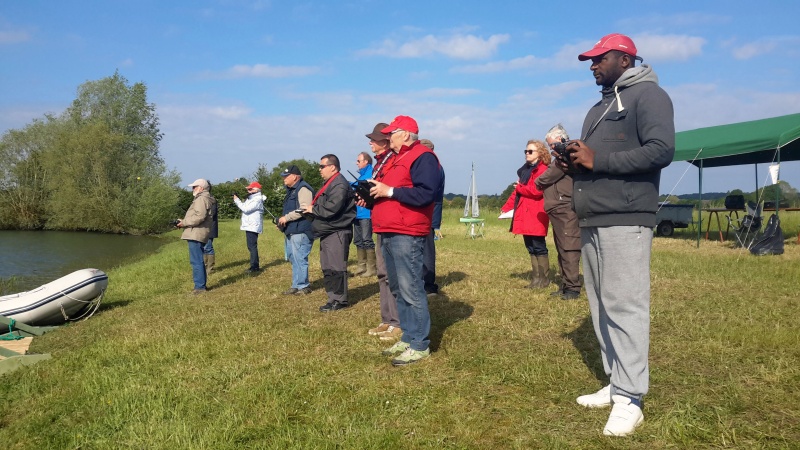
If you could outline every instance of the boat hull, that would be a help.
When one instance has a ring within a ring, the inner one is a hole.
[[[0,315],[31,325],[52,325],[62,323],[80,313],[91,305],[93,300],[100,296],[108,286],[108,276],[103,271],[89,268],[79,270],[32,290],[15,294],[0,297]]]

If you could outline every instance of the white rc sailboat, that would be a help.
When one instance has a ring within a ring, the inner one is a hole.
[[[467,196],[463,213],[463,217],[459,218],[461,223],[465,223],[467,227],[467,231],[466,235],[472,238],[480,237],[484,237],[484,219],[480,219],[480,211],[476,183],[475,170],[473,161],[471,180]]]

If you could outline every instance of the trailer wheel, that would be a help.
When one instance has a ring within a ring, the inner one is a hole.
[[[661,236],[665,236],[665,237],[673,235],[674,229],[672,222],[668,221],[663,221],[658,224],[657,229],[657,233]]]

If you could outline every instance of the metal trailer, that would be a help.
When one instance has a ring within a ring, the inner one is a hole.
[[[676,228],[686,228],[693,223],[693,213],[694,205],[674,204],[659,203],[659,208],[656,214],[656,234],[662,236],[671,236]]]

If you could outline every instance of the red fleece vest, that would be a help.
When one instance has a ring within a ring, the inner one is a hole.
[[[400,202],[392,198],[377,198],[372,211],[373,230],[378,233],[395,233],[416,236],[425,236],[430,233],[434,203],[420,207],[411,206]],[[382,177],[378,180],[394,188],[405,187],[413,187],[410,170],[413,163],[424,153],[432,153],[428,148],[417,141],[409,148],[403,148],[400,153],[391,158],[381,172]]]

